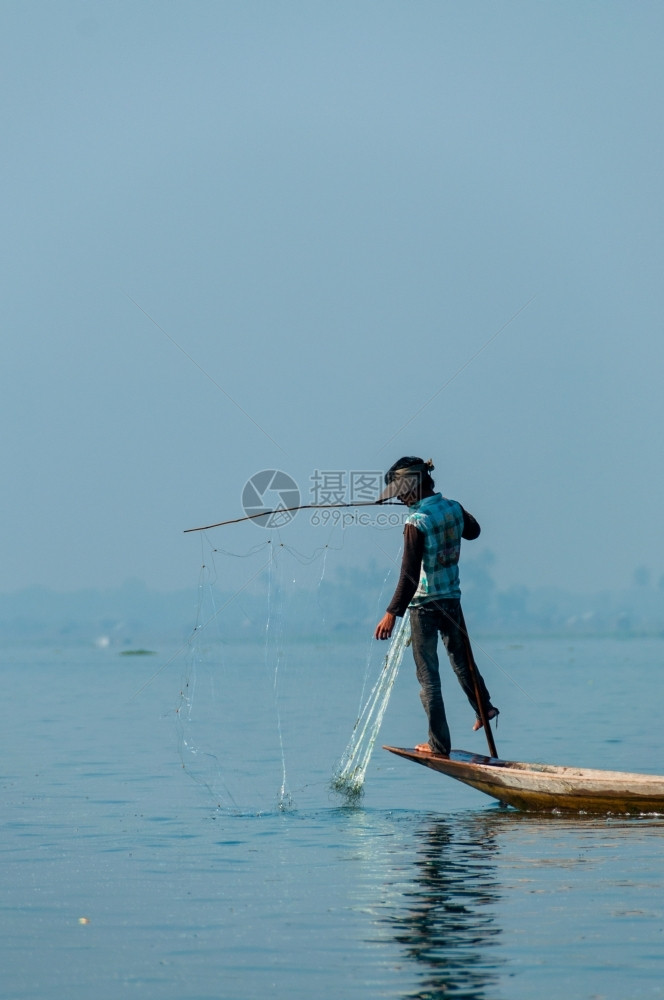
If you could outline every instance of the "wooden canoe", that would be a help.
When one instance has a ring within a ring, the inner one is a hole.
[[[385,746],[384,749],[454,778],[506,804],[522,810],[533,811],[539,810],[612,814],[641,814],[664,813],[664,776],[509,761],[452,749],[449,759],[417,750]]]

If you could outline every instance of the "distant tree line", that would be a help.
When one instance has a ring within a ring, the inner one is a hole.
[[[59,642],[96,642],[120,648],[163,639],[184,641],[197,624],[207,624],[223,641],[262,640],[269,626],[287,637],[340,639],[365,635],[369,637],[392,592],[398,571],[372,563],[362,567],[342,565],[324,576],[317,567],[307,576],[301,572],[275,589],[264,572],[251,587],[236,593],[221,584],[210,585],[201,597],[201,587],[164,594],[146,587],[142,582],[132,579],[116,589],[60,593],[38,586],[0,596],[0,627],[5,640],[51,640]],[[645,567],[638,567],[625,589],[582,595],[551,587],[530,588],[523,585],[501,588],[494,577],[495,557],[486,549],[475,557],[465,558],[463,570],[463,602],[468,626],[474,634],[664,636],[664,574],[658,577]]]

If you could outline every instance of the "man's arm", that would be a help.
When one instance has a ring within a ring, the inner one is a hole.
[[[400,576],[393,597],[388,606],[387,611],[399,617],[403,616],[415,593],[420,579],[425,537],[415,526],[406,524],[404,530],[404,544]]]
[[[406,525],[404,529],[404,545],[400,575],[394,594],[385,615],[376,628],[375,633],[375,639],[386,639],[390,637],[394,627],[396,617],[402,617],[414,595],[419,583],[424,546],[424,535],[413,525]]]
[[[463,523],[462,538],[468,540],[475,540],[480,534],[480,526],[476,519],[462,507],[463,517]]]

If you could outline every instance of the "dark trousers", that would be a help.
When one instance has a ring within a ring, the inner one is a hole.
[[[437,752],[448,754],[452,745],[442,696],[437,649],[438,633],[442,637],[450,662],[471,706],[479,719],[479,710],[469,662],[472,652],[467,635],[459,599],[439,599],[433,602],[410,609],[413,654],[416,666],[416,674],[420,687],[420,697],[429,721],[429,746]],[[489,693],[473,659],[479,692],[485,710],[492,708]]]

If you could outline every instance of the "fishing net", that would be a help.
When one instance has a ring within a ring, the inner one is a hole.
[[[394,569],[365,571],[338,566],[330,579],[326,571],[329,555],[340,550],[329,542],[306,554],[282,542],[278,532],[271,532],[267,539],[246,551],[223,550],[202,539],[202,558],[194,628],[184,652],[178,702],[175,710],[180,756],[184,772],[207,791],[218,808],[238,811],[275,808],[283,810],[316,801],[316,789],[329,791],[331,762],[339,755],[339,724],[350,727],[359,714],[352,742],[344,755],[349,770],[334,780],[350,793],[361,786],[398,665],[397,651],[407,639],[401,622],[390,648],[386,664],[364,710],[360,710],[383,658],[371,633],[384,604],[384,590]],[[343,695],[332,705],[330,690],[334,677]],[[355,683],[359,686],[355,711],[347,702]],[[337,628],[339,621],[350,622],[347,630]]]
[[[392,638],[380,675],[364,705],[356,722],[349,742],[332,776],[332,788],[352,801],[361,797],[366,773],[373,750],[406,647],[410,644],[411,636],[410,617],[408,612],[402,619]]]

